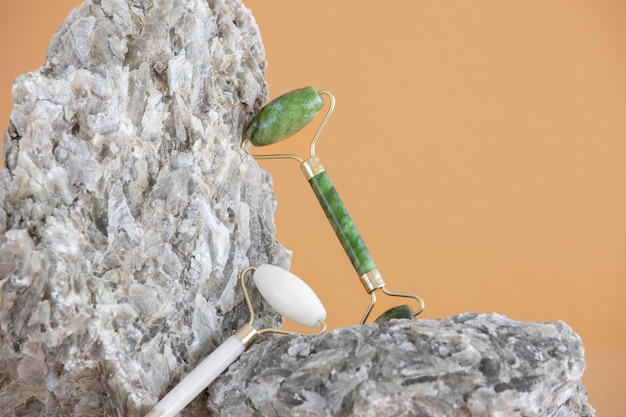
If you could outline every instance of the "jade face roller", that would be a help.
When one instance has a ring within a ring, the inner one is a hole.
[[[265,264],[258,267],[248,267],[241,272],[239,278],[250,315],[248,321],[197,366],[157,403],[145,417],[173,417],[185,407],[226,369],[231,364],[263,333],[303,334],[284,330],[271,328],[257,329],[253,327],[254,317],[254,310],[245,283],[245,277],[248,273],[253,271],[253,279],[257,288],[263,297],[274,309],[287,318],[299,324],[312,328],[321,326],[321,330],[314,334],[322,334],[326,328],[325,322],[326,312],[320,300],[310,287],[295,275],[281,268],[271,265]]]
[[[265,105],[252,119],[245,128],[242,148],[248,151],[248,143],[260,147],[279,142],[293,135],[313,120],[324,105],[323,94],[329,98],[330,106],[310,144],[310,157],[305,159],[293,154],[252,155],[258,159],[292,158],[298,161],[303,172],[359,277],[366,291],[371,297],[371,301],[362,318],[361,324],[367,320],[376,302],[376,291],[380,290],[387,295],[397,297],[406,297],[414,299],[420,304],[415,312],[407,305],[392,308],[381,315],[376,321],[384,321],[394,318],[413,318],[424,310],[424,302],[419,296],[389,291],[384,280],[330,179],[315,152],[316,143],[335,106],[334,96],[328,91],[319,91],[313,87],[306,87],[286,93]]]

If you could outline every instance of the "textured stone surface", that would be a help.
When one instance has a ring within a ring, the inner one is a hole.
[[[473,416],[530,417],[539,416],[562,417],[589,417],[595,414],[587,402],[587,395],[581,379],[585,366],[583,345],[578,336],[564,323],[535,323],[514,321],[498,315],[464,314],[441,320],[402,320],[338,329],[322,336],[312,337],[284,337],[255,344],[210,388],[209,407],[219,416],[296,416],[303,417],[334,416],[385,417],[407,416],[424,417],[466,417]]]
[[[0,169],[0,416],[137,416],[149,409],[163,392],[204,355],[224,340],[248,316],[240,292],[235,288],[238,271],[247,265],[268,262],[286,267],[290,254],[274,241],[274,202],[269,176],[239,149],[243,126],[267,96],[264,53],[256,24],[240,1],[210,0],[91,0],[73,11],[51,42],[44,67],[19,77],[13,85],[14,107],[3,142],[5,167]],[[184,411],[187,416],[206,415],[206,405],[201,398]],[[258,321],[260,325],[278,325],[280,319],[274,314]]]
[[[241,267],[268,262],[286,267],[289,253],[274,241],[274,203],[269,176],[238,149],[243,126],[266,97],[263,50],[254,20],[238,0],[90,0],[74,11],[53,39],[45,66],[15,80],[13,113],[3,141],[5,168],[0,168],[0,416],[141,416],[165,391],[248,317],[235,281]],[[553,417],[594,416],[581,381],[584,364],[581,340],[563,323],[522,323],[494,315],[467,315],[441,320],[408,320],[339,329],[320,337],[264,337],[210,387],[208,401],[205,394],[182,412],[187,416],[221,416],[549,416]],[[280,319],[263,307],[255,296],[259,326],[278,326]]]

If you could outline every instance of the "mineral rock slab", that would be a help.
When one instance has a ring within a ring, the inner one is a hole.
[[[210,390],[209,406],[218,416],[371,417],[593,417],[594,413],[581,380],[585,366],[583,345],[579,337],[563,322],[548,323],[518,322],[496,314],[480,315],[467,313],[440,320],[401,320],[342,328],[321,336],[309,337],[284,337],[263,342],[251,347]]]
[[[256,22],[239,0],[88,0],[72,12],[50,43],[45,65],[16,79],[13,86],[13,110],[3,140],[4,167],[0,168],[0,416],[141,416],[193,366],[233,332],[248,316],[236,278],[242,268],[267,262],[287,268],[290,253],[275,241],[274,210],[275,204],[270,177],[240,147],[243,127],[267,98],[264,52]],[[280,318],[255,297],[254,301],[261,316],[259,326],[280,326]],[[206,403],[200,398],[183,411],[185,416],[206,416]]]
[[[73,11],[51,42],[44,67],[19,77],[13,85],[14,109],[3,139],[4,167],[0,168],[0,417],[37,416],[142,416],[163,394],[247,319],[248,312],[237,284],[239,270],[266,262],[287,267],[290,253],[274,240],[274,200],[270,179],[240,147],[243,127],[267,97],[264,53],[258,29],[249,11],[238,0],[89,0]],[[338,329],[323,336],[262,338],[180,416],[413,416],[428,417],[509,416],[593,417],[581,379],[585,365],[581,340],[565,323],[519,323],[501,316],[465,314],[441,320],[402,320]],[[280,326],[281,319],[256,295],[257,327]]]

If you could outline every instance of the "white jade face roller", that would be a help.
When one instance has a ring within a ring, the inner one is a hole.
[[[241,272],[239,277],[250,314],[248,322],[242,325],[239,329],[198,365],[168,393],[144,417],[173,417],[185,407],[238,358],[256,339],[261,333],[302,334],[294,332],[271,328],[258,330],[253,327],[254,312],[245,283],[245,277],[248,272],[254,271],[253,279],[260,293],[275,310],[290,320],[302,325],[312,328],[321,326],[321,330],[314,334],[322,334],[326,328],[325,322],[326,312],[319,298],[307,284],[295,275],[279,267],[267,264],[256,267],[248,267]]]

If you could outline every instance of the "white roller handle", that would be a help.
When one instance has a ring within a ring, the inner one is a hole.
[[[146,417],[174,417],[235,361],[246,350],[244,345],[236,336],[231,336],[198,365],[165,396],[157,403]]]
[[[326,312],[323,305],[315,293],[305,282],[295,275],[288,271],[279,267],[267,264],[258,266],[254,273],[253,278],[258,290],[266,301],[278,312],[289,319],[299,324],[312,328],[318,327],[321,321],[326,318]]]

